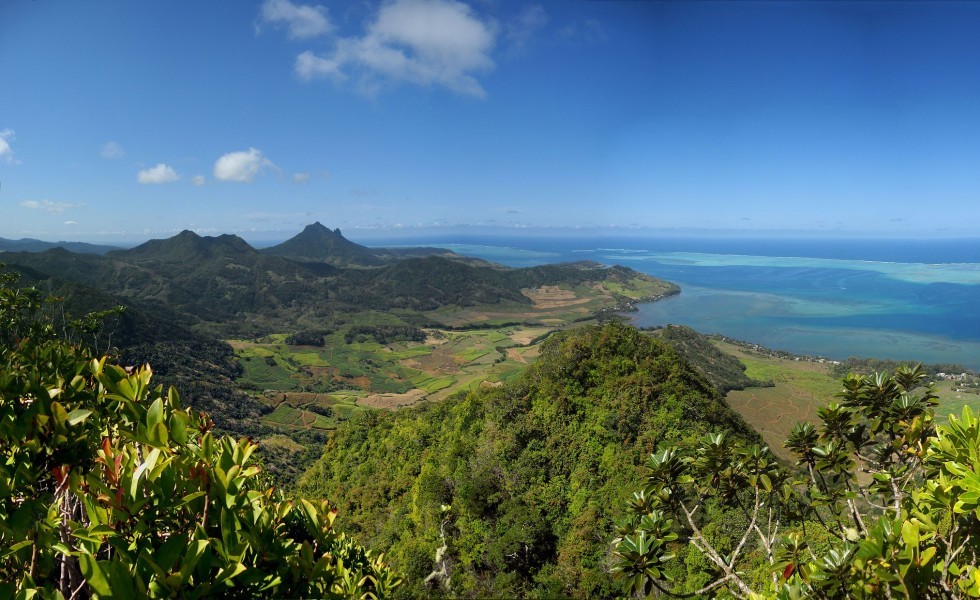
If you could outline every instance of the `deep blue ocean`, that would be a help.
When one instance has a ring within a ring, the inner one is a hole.
[[[588,259],[605,264],[621,264],[681,285],[681,295],[639,307],[630,317],[638,326],[685,324],[705,333],[718,333],[777,349],[838,359],[857,356],[939,363],[956,363],[980,371],[980,239],[922,240],[764,239],[675,237],[459,237],[411,241],[413,245],[434,245],[511,266],[523,266]]]

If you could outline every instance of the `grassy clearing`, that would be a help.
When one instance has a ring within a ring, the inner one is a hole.
[[[763,437],[774,453],[785,459],[793,458],[781,447],[792,427],[798,421],[818,422],[817,410],[836,399],[836,394],[842,390],[840,379],[832,374],[830,365],[823,363],[763,356],[752,353],[738,346],[721,342],[714,342],[719,349],[736,357],[746,366],[746,375],[754,379],[774,382],[774,386],[729,392],[726,398],[732,408],[741,414]],[[962,387],[957,381],[938,381],[935,387],[938,397],[937,420],[943,421],[951,414],[959,414],[964,406],[969,406],[976,413],[980,412],[980,394],[970,393],[978,390]]]
[[[964,406],[968,406],[976,414],[980,413],[980,396],[975,388],[965,388],[955,381],[939,381],[935,387],[939,400],[940,405],[936,410],[937,418],[947,419],[949,415],[960,415]]]
[[[719,349],[738,358],[746,367],[746,375],[755,380],[773,382],[773,387],[750,388],[743,390],[729,392],[726,398],[730,406],[742,415],[744,419],[760,433],[773,452],[783,459],[789,460],[793,457],[782,446],[795,423],[805,420],[817,422],[817,410],[834,400],[835,395],[841,388],[839,380],[833,376],[829,364],[764,356],[752,353],[738,346],[721,342],[714,342]]]

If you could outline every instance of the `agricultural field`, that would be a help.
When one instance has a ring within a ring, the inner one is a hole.
[[[398,409],[424,400],[439,401],[459,391],[481,386],[496,386],[516,378],[525,366],[537,358],[539,343],[556,330],[577,327],[593,322],[598,311],[623,305],[627,301],[664,294],[666,283],[638,278],[624,282],[589,283],[572,287],[546,286],[522,290],[530,303],[504,302],[476,307],[447,306],[421,315],[407,311],[371,311],[331,315],[321,329],[271,335],[251,340],[229,340],[243,369],[238,385],[274,409],[263,418],[270,424],[289,429],[331,429],[358,412],[370,409]],[[420,321],[437,326],[421,328],[411,325]]]
[[[510,326],[500,328],[459,331],[439,329],[425,329],[425,342],[389,341],[383,344],[362,335],[347,343],[344,327],[324,337],[324,346],[292,345],[286,343],[286,335],[275,335],[257,340],[229,340],[244,370],[238,385],[275,409],[264,418],[270,423],[291,429],[331,429],[356,413],[371,408],[396,409],[425,400],[439,401],[458,391],[480,386],[494,386],[515,378],[523,368],[537,357],[537,345],[554,328],[538,326]]]
[[[523,295],[529,299],[531,303],[502,302],[491,306],[477,306],[467,307],[449,306],[425,313],[426,317],[449,328],[482,327],[494,327],[521,324],[528,326],[560,327],[593,319],[597,312],[623,303],[623,299],[630,301],[660,297],[670,289],[663,282],[646,280],[637,278],[623,283],[610,281],[583,284],[570,288],[547,286],[522,290]]]
[[[834,400],[836,395],[842,388],[840,379],[834,375],[830,364],[801,359],[773,357],[750,351],[743,347],[714,340],[716,347],[740,360],[746,367],[746,375],[753,379],[773,382],[773,387],[759,387],[729,392],[726,397],[728,404],[759,432],[776,455],[787,460],[793,458],[782,446],[795,422],[806,420],[818,423],[817,410]],[[935,386],[939,404],[936,410],[937,420],[944,420],[951,414],[960,414],[964,405],[969,405],[976,414],[980,408],[980,391],[975,384],[941,379]]]

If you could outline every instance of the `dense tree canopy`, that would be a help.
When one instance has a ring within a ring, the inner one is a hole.
[[[395,567],[406,576],[405,594],[445,593],[483,597],[545,596],[612,597],[619,592],[611,576],[608,540],[614,531],[609,507],[620,505],[639,482],[639,468],[645,456],[661,441],[692,443],[701,435],[720,427],[736,439],[757,442],[758,438],[703,379],[670,346],[631,327],[611,324],[553,336],[543,345],[541,357],[513,384],[478,390],[438,403],[392,413],[370,413],[338,429],[328,443],[325,455],[302,479],[299,492],[337,501],[348,530],[363,543],[387,551]]]

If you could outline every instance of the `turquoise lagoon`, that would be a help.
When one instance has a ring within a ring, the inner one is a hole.
[[[907,242],[893,241],[816,245],[811,242],[753,243],[750,253],[737,252],[746,244],[699,241],[707,251],[698,251],[698,240],[672,241],[681,251],[671,249],[672,240],[632,241],[619,247],[610,239],[589,244],[576,239],[512,239],[470,241],[466,243],[428,242],[457,252],[516,267],[572,260],[592,260],[606,264],[621,264],[680,284],[683,292],[678,296],[640,306],[630,317],[637,326],[658,326],[670,323],[687,325],[705,333],[717,333],[789,352],[842,359],[852,356],[887,358],[935,363],[955,363],[980,371],[980,259],[976,258],[980,243],[961,240],[948,244],[936,243],[916,253]],[[902,260],[881,260],[894,255]],[[929,261],[915,261],[918,255]]]

